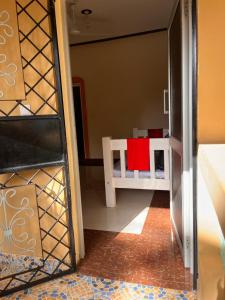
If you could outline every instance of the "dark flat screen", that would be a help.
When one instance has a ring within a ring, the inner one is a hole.
[[[41,164],[46,165],[59,162],[63,160],[63,146],[61,136],[60,123],[59,119],[53,118],[42,118],[40,119],[0,120],[0,171],[2,174],[5,170],[22,168]]]

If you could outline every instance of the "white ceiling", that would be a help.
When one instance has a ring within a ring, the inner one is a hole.
[[[66,0],[69,2],[75,2],[75,21],[76,25],[73,28],[79,29],[80,34],[70,34],[70,44],[96,40],[120,36],[164,28],[168,27],[170,18],[175,4],[178,0]],[[80,13],[84,9],[90,9],[93,11],[91,15],[87,16]],[[70,5],[68,5],[68,14],[71,21],[69,26],[71,29],[71,22],[73,18]]]

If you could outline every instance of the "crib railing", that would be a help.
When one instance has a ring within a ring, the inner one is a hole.
[[[126,163],[127,139],[112,139],[109,137],[105,137],[102,139],[103,145],[104,173],[105,177],[106,203],[107,207],[115,207],[116,203],[116,199],[115,188],[141,189],[154,190],[169,190],[170,186],[169,175],[169,151],[170,147],[168,138],[156,139],[150,139],[150,162],[151,178],[144,178],[140,176],[140,172],[137,170],[134,171],[134,177],[132,178],[126,176]],[[162,150],[164,153],[164,178],[157,178],[156,174],[155,151]],[[119,151],[120,159],[121,173],[121,177],[114,177],[113,173],[114,169],[114,159],[113,152],[115,151]]]
[[[164,151],[164,177],[167,181],[169,178],[169,139],[167,138],[164,138],[160,139],[151,139],[150,144],[150,163],[151,175],[151,179],[156,179],[156,174],[155,151],[160,150]],[[103,152],[104,150],[104,144],[107,145],[107,149],[112,152],[111,155],[105,155],[107,156],[103,158],[107,160],[107,157],[112,156],[112,158],[110,158],[110,162],[112,161],[113,163],[113,151],[119,151],[120,153],[121,176],[123,178],[127,177],[126,176],[126,158],[127,144],[127,140],[125,139],[113,139],[106,137],[107,138],[103,138]],[[134,178],[139,178],[139,171],[135,169],[134,174]]]

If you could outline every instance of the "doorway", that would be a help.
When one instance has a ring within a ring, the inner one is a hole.
[[[120,234],[116,234],[116,236],[112,235],[111,234],[111,238],[108,239],[108,235],[105,233],[101,235],[103,236],[98,235],[98,232],[91,233],[95,235],[91,235],[93,236],[87,234],[86,239],[86,243],[90,242],[92,248],[93,247],[94,249],[95,243],[99,240],[108,240],[108,243],[112,242],[110,241],[113,240],[117,242],[115,243],[119,243],[121,242],[120,238]],[[162,195],[160,196],[156,196],[156,198],[161,197],[163,198],[162,193],[157,193]],[[90,251],[88,254],[89,257],[94,254],[90,254]],[[179,174],[180,177],[181,173],[181,171]],[[93,43],[94,43],[94,41],[90,42]],[[78,45],[76,46],[80,46],[82,45]],[[122,254],[122,249],[121,252]],[[156,205],[158,205],[157,203]],[[165,206],[164,208],[166,208]],[[104,247],[103,245],[102,247]],[[106,256],[108,256],[107,254]],[[154,204],[154,201],[153,202]],[[94,241],[96,242],[93,242]]]
[[[75,123],[77,139],[78,154],[79,164],[83,165],[87,164],[89,156],[89,138],[88,133],[87,114],[87,110],[85,94],[85,88],[83,79],[79,77],[73,77],[72,81],[73,83],[73,99],[75,118]]]
[[[83,123],[82,112],[81,101],[80,86],[78,85],[74,85],[73,88],[74,105],[75,111],[76,128],[77,132],[77,139],[78,151],[79,163],[81,164],[82,162],[85,158],[84,139],[83,128]]]

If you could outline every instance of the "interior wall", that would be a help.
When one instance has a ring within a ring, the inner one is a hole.
[[[225,36],[224,32],[225,24],[225,4],[224,0],[197,0],[198,52],[198,119],[197,123],[198,131],[198,140],[199,144],[225,144],[225,122],[224,118],[225,104],[225,91],[224,87],[225,79]],[[224,299],[225,280],[224,275],[224,237],[221,230],[215,208],[216,206],[220,207],[220,211],[224,211],[224,158],[222,154],[217,152],[217,145],[211,145],[213,151],[212,156],[213,160],[217,160],[217,164],[213,163],[209,168],[207,161],[208,157],[204,158],[205,154],[202,150],[207,145],[199,145],[198,158],[198,168],[200,175],[198,173],[198,270],[199,274],[198,285],[199,299],[209,300],[216,299],[220,300]],[[220,193],[217,182],[222,186],[223,193]]]
[[[33,178],[30,183],[37,184],[36,188],[38,196],[36,201],[40,207],[47,209],[49,213],[56,217],[60,217],[60,221],[68,225],[68,216],[66,212],[61,218],[63,211],[62,206],[56,202],[52,202],[52,196],[57,197],[66,208],[67,202],[66,191],[61,191],[62,187],[59,183],[65,183],[65,174],[63,168],[55,167],[43,168],[45,172],[54,176],[56,180],[51,180],[45,173],[41,171],[35,177],[34,174],[38,171],[34,169],[18,172],[21,177],[10,174],[0,174],[0,187],[4,186],[8,188],[15,187],[28,187],[27,182],[29,178]],[[36,111],[41,107],[37,115],[50,115],[55,114],[58,110],[58,100],[56,95],[54,94],[49,101],[50,106],[44,104],[37,95],[39,93],[45,100],[52,90],[45,86],[41,81],[37,90],[37,94],[32,93],[27,96],[25,100],[21,102],[24,105],[29,105],[32,111]],[[56,1],[56,14],[58,29],[60,33],[58,36],[60,58],[63,63],[61,69],[62,75],[65,69],[66,61],[62,59],[65,55],[65,50],[63,36],[60,29],[65,27],[66,22],[61,15],[65,10],[64,6],[66,2]],[[75,186],[71,184],[71,193],[73,216],[73,224],[75,236],[76,250],[76,259],[79,260],[81,254],[77,220],[77,212],[78,210],[74,190]],[[15,105],[15,101],[0,101],[0,117],[4,116],[3,112],[7,113],[11,111],[10,116],[21,116],[19,105]],[[69,114],[68,111],[65,111],[68,100],[66,85],[68,79],[65,75],[62,79],[62,87],[64,99],[64,107],[65,119],[68,125]],[[32,86],[39,75],[31,68],[23,72],[24,80]],[[27,59],[34,56],[35,50],[31,44],[20,44],[21,50],[21,54]],[[36,57],[35,64],[40,74],[44,74],[49,65],[40,55]],[[33,24],[27,23],[26,14],[20,14],[18,21],[19,28],[26,33]],[[48,235],[42,242],[44,250],[51,252],[55,244],[55,240]],[[60,223],[54,226],[51,231],[52,235],[60,240],[65,230]],[[53,223],[53,218],[47,214],[41,220],[42,229],[49,230]],[[69,248],[59,245],[52,253],[62,260]],[[67,135],[67,147],[69,159],[69,168],[72,168],[72,156],[71,152],[74,148],[71,144],[71,136]],[[42,48],[42,43],[46,42],[43,38],[43,34],[37,34],[40,32],[34,31],[31,35],[32,39],[40,43],[40,48]],[[54,68],[46,74],[46,79],[55,87],[55,72]],[[45,49],[45,54],[49,60],[53,60],[52,44],[50,42]],[[33,219],[27,234],[34,234],[37,226]],[[50,34],[49,22],[47,22],[41,25],[44,30]],[[65,234],[63,241],[65,244],[69,244],[69,234]],[[72,174],[70,169],[70,181],[73,182],[74,177],[76,180],[78,175],[74,176],[75,170]],[[31,15],[35,14],[35,6],[29,9]],[[40,208],[38,213],[44,213]],[[39,192],[42,187],[43,189],[42,193]],[[70,70],[66,72],[70,75]],[[48,256],[45,252],[44,257]],[[10,251],[14,254],[13,249]],[[23,3],[22,0],[18,3]],[[9,180],[10,176],[13,179]],[[66,44],[68,47],[68,40]],[[47,6],[47,2],[44,4]],[[78,190],[77,184],[76,189]]]
[[[225,205],[224,201],[225,193],[224,187],[225,181],[224,173],[223,171],[225,167],[225,145],[200,145],[199,149],[198,162],[199,166],[198,171],[198,275],[198,299],[207,300],[225,300],[225,241],[224,237],[225,223]]]
[[[225,102],[225,91],[224,87],[225,81],[225,36],[224,32],[225,24],[225,0],[219,0],[213,1],[209,0],[198,0],[198,69],[198,139],[199,143],[225,143],[225,124],[224,120]]]
[[[72,75],[84,79],[87,108],[90,151],[90,158],[102,158],[102,137],[107,136],[114,138],[124,138],[132,136],[132,128],[137,127],[142,129],[149,128],[168,128],[168,116],[163,114],[163,90],[168,88],[168,70],[167,47],[167,31],[104,42],[71,47],[71,55]]]
[[[58,104],[57,95],[53,93],[54,89],[49,85],[56,86],[54,68],[51,68],[51,63],[54,59],[52,48],[52,43],[48,43],[48,37],[40,30],[35,29],[30,33],[29,37],[33,43],[41,49],[42,49],[45,44],[44,53],[49,61],[42,56],[44,55],[37,55],[35,47],[25,39],[24,43],[20,43],[21,56],[24,58],[21,59],[23,66],[23,78],[26,83],[25,86],[26,95],[24,100],[20,102],[23,106],[28,106],[32,112],[34,112],[38,115],[56,115],[58,110]],[[0,117],[5,116],[5,114],[12,116],[21,116],[21,105],[19,105],[14,101],[0,101]],[[33,29],[34,23],[30,20],[25,13],[18,14],[18,22],[19,30],[25,33],[29,32]],[[30,9],[30,13],[35,20],[40,20],[39,12],[34,4]],[[44,31],[50,35],[50,29],[48,19],[46,17],[46,22],[43,21],[41,25]],[[40,80],[40,74],[45,75],[45,79],[51,84],[46,84],[45,80]],[[34,57],[35,54],[37,56],[32,61],[32,67],[26,62],[29,61]],[[44,105],[43,99],[48,99],[49,98],[48,105]],[[31,87],[35,87],[34,92],[30,92]],[[18,3],[23,5],[23,0]],[[47,2],[43,5],[47,7]],[[29,110],[25,113],[30,114]],[[35,67],[37,71],[33,71]],[[50,71],[46,73],[47,69]]]

